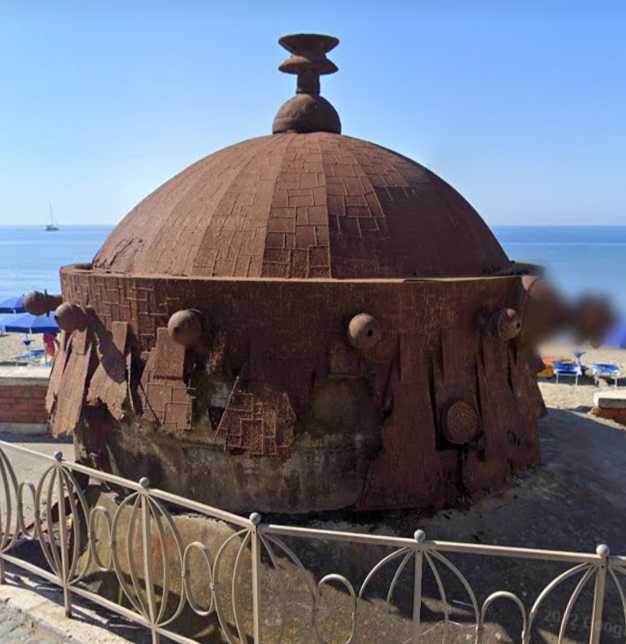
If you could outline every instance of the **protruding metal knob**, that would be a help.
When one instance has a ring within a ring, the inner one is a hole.
[[[507,308],[502,308],[495,311],[490,317],[488,326],[489,332],[504,342],[509,341],[516,337],[520,334],[522,327],[522,322],[520,316],[515,309]]]
[[[465,445],[476,437],[480,429],[480,418],[474,406],[462,400],[458,400],[449,405],[445,413],[443,427],[444,435],[449,442],[455,445]]]
[[[170,318],[168,322],[168,333],[175,342],[187,348],[191,348],[202,343],[204,335],[204,325],[202,316],[200,312],[194,309],[187,309],[175,312]]]
[[[32,291],[25,296],[23,303],[24,309],[29,313],[37,316],[49,313],[62,304],[63,300],[62,295],[51,295],[46,292]]]
[[[71,333],[76,330],[81,331],[85,330],[89,323],[87,312],[78,304],[66,302],[56,308],[55,315],[59,327],[67,333]]]
[[[367,350],[372,348],[382,339],[382,331],[378,322],[372,315],[365,313],[359,313],[350,320],[348,327],[348,342],[355,348],[361,350]]]

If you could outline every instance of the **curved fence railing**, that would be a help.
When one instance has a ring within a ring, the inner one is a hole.
[[[0,584],[7,581],[7,563],[61,587],[68,619],[78,598],[90,601],[148,629],[154,643],[164,637],[180,643],[202,641],[211,628],[229,642],[302,641],[336,642],[383,641],[375,630],[379,615],[390,615],[389,641],[448,641],[454,628],[466,629],[468,640],[479,644],[489,641],[486,630],[491,613],[505,605],[519,629],[514,638],[524,644],[534,641],[537,623],[550,598],[558,597],[559,608],[549,613],[555,640],[564,643],[571,627],[584,628],[586,641],[596,644],[607,630],[603,619],[606,597],[615,598],[621,619],[626,620],[626,601],[621,579],[626,575],[626,557],[611,556],[607,547],[601,544],[593,554],[428,540],[422,530],[407,538],[264,523],[256,512],[246,518],[150,487],[145,477],[137,483],[69,461],[0,441]],[[475,570],[497,559],[545,562],[560,567],[531,598],[507,588],[480,595],[459,561],[470,556]],[[36,482],[22,481],[10,453],[19,452],[44,466]],[[93,583],[104,578],[118,590],[108,596]],[[359,548],[349,562],[336,548]],[[451,599],[450,586],[465,596],[464,602]],[[36,544],[36,554],[23,555],[24,546]],[[589,597],[583,617],[581,599],[585,594]],[[616,633],[624,642],[624,622]],[[299,626],[307,638],[292,634]]]

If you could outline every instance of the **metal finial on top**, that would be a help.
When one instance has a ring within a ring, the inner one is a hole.
[[[302,93],[314,95],[319,95],[320,89],[319,75],[335,73],[339,68],[325,55],[340,43],[337,38],[331,36],[312,34],[297,34],[285,36],[279,39],[279,44],[293,54],[279,66],[279,70],[286,73],[297,74],[297,93]]]
[[[292,132],[305,132],[326,131],[336,133],[341,133],[341,126],[337,112],[329,102],[320,96],[320,75],[333,73],[338,70],[337,66],[325,55],[340,43],[337,38],[328,35],[308,34],[296,34],[285,36],[279,39],[279,44],[292,54],[279,67],[280,71],[297,75],[297,83],[296,96],[287,101],[281,108],[275,118],[273,125],[273,133]]]

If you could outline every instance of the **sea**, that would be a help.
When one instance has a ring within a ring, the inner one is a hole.
[[[626,226],[496,226],[491,228],[511,259],[542,264],[550,278],[567,295],[575,297],[590,291],[608,296],[621,316],[626,315]],[[59,267],[71,263],[90,261],[111,231],[113,226],[61,226],[59,231],[49,232],[42,227],[0,227],[0,300],[25,293],[31,290],[46,290],[51,293],[59,292]]]

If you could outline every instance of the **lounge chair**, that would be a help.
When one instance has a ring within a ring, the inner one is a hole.
[[[575,384],[578,385],[579,379],[583,374],[583,368],[579,362],[569,361],[553,361],[552,365],[557,385],[559,382],[559,377],[573,377],[575,380]]]
[[[19,363],[27,363],[38,362],[40,359],[45,357],[45,351],[38,349],[34,349],[32,350],[28,350],[22,353],[15,357],[15,361]]]
[[[617,387],[621,376],[621,370],[618,365],[610,363],[596,363],[589,366],[596,385],[598,385],[600,378],[609,379],[613,379],[616,387]]]

